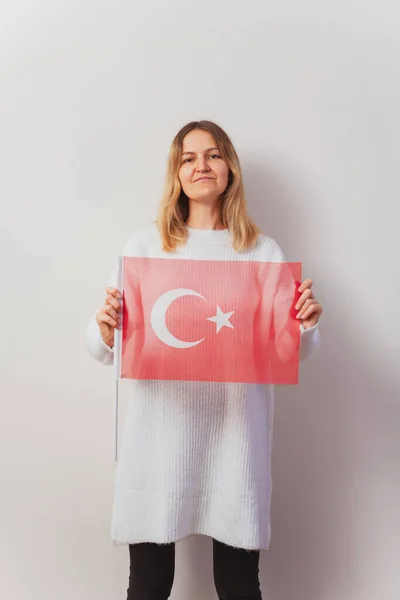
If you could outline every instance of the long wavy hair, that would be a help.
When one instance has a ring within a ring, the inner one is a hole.
[[[173,252],[177,247],[185,244],[188,237],[188,231],[185,224],[189,215],[189,200],[183,190],[178,176],[181,162],[183,139],[191,130],[198,129],[206,131],[213,135],[222,157],[229,169],[228,184],[220,199],[221,220],[223,225],[231,231],[233,248],[237,251],[243,251],[253,246],[262,232],[254,223],[248,213],[239,158],[230,139],[223,129],[211,121],[204,120],[200,121],[192,121],[181,128],[173,140],[169,152],[164,190],[156,222],[159,230],[163,250],[167,252]]]

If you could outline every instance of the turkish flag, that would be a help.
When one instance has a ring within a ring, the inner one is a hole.
[[[226,261],[155,258],[123,257],[123,315],[120,378],[167,380],[296,384],[298,380],[300,333],[300,322],[295,317],[294,305],[299,297],[297,290],[301,277],[301,263],[281,263],[246,261]]]

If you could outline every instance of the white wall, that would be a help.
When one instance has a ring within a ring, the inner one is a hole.
[[[0,7],[1,281],[1,389],[0,596],[12,600],[31,598],[67,600],[125,598],[128,576],[128,548],[115,548],[108,537],[113,490],[112,371],[92,361],[84,346],[84,330],[91,314],[103,303],[104,283],[129,232],[156,217],[169,145],[177,130],[189,120],[206,118],[217,121],[232,137],[242,162],[250,210],[264,230],[281,244],[289,260],[301,260],[325,309],[321,326],[323,343],[319,354],[302,368],[300,386],[277,390],[273,476],[272,549],[261,553],[260,576],[265,599],[280,600],[396,600],[400,594],[400,532],[398,514],[400,499],[399,259],[400,43],[398,38],[400,9],[395,0],[305,0],[199,2],[168,0],[149,3],[96,0],[9,0]],[[173,600],[216,598],[212,578],[211,539],[194,536],[178,542]]]

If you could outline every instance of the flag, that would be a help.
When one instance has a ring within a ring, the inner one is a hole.
[[[123,257],[123,307],[122,334],[119,377],[135,379],[294,384],[298,382],[300,323],[295,317],[294,306],[299,296],[297,288],[301,279],[301,263],[279,263],[238,260],[232,261],[197,260],[174,258]]]

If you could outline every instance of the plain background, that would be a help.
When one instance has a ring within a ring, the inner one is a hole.
[[[232,138],[241,159],[250,212],[266,233],[278,241],[289,260],[303,261],[304,275],[314,278],[314,291],[324,307],[321,350],[302,367],[300,386],[277,388],[274,436],[271,550],[260,554],[260,579],[266,600],[396,600],[400,594],[400,478],[399,278],[400,8],[394,0],[297,0],[196,2],[169,0],[146,3],[97,0],[11,0],[1,3],[0,23],[1,265],[1,387],[0,596],[12,600],[31,598],[69,600],[125,598],[128,576],[128,548],[112,546],[109,535],[114,475],[112,413],[113,371],[94,361],[85,350],[84,333],[89,317],[103,303],[105,283],[130,232],[154,220],[161,194],[169,145],[178,129],[188,121],[205,118],[218,122]],[[215,599],[210,538],[194,535],[178,542],[173,600]]]

